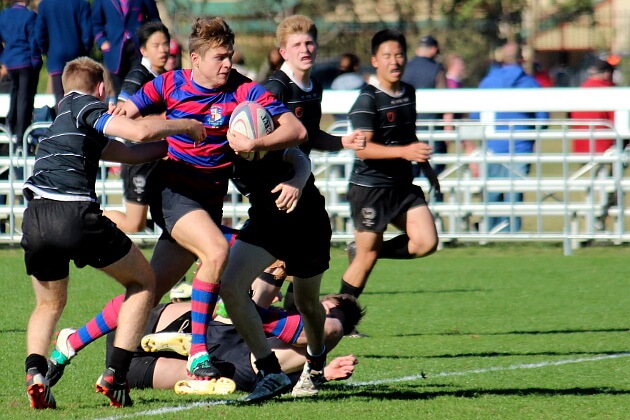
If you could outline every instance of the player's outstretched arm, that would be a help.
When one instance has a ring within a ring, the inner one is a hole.
[[[164,140],[136,144],[129,146],[117,140],[110,140],[108,144],[104,149],[101,158],[107,161],[118,162],[130,165],[134,165],[142,163],[154,161],[162,158],[166,156],[168,149],[168,143]]]
[[[358,150],[364,150],[366,142],[366,137],[364,132],[360,130],[356,130],[349,134],[341,137],[330,134],[320,129],[315,138],[309,139],[312,143],[314,149],[333,152],[343,150],[341,149]]]
[[[139,142],[157,140],[170,136],[178,134],[186,134],[197,143],[202,142],[206,137],[206,131],[203,124],[195,120],[189,119],[175,119],[171,120],[151,119],[146,119],[135,120],[122,116],[113,116],[107,124],[103,133],[112,137],[119,137],[130,141]]]
[[[420,141],[405,145],[388,146],[373,142],[374,132],[365,132],[366,140],[366,145],[364,149],[356,151],[356,156],[361,159],[404,159],[409,161],[424,162],[428,161],[432,154],[433,148],[427,144]]]

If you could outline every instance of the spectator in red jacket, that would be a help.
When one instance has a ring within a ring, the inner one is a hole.
[[[589,76],[580,86],[586,88],[594,88],[611,87],[615,86],[612,77],[615,68],[607,62],[602,60],[599,60],[589,67],[588,72]],[[615,139],[586,139],[577,139],[573,141],[573,153],[603,153],[615,144]],[[575,111],[570,113],[570,118],[578,120],[607,120],[614,123],[614,111]],[[576,125],[572,128],[586,130],[592,128],[585,125]],[[604,129],[609,128],[605,125],[598,125],[593,129]]]

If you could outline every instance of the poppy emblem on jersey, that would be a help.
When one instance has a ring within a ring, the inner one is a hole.
[[[303,115],[303,108],[301,107],[297,107],[294,112],[297,118],[301,118]]]
[[[210,111],[206,118],[205,124],[211,127],[220,127],[222,124],[222,108],[219,106],[215,106],[210,107]]]
[[[387,119],[390,123],[394,122],[395,118],[395,113],[393,112],[387,112]]]

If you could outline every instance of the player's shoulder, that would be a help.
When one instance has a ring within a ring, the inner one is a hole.
[[[290,85],[290,79],[288,75],[284,71],[280,70],[276,70],[270,75],[264,83],[265,87],[277,85],[282,87],[282,89],[288,89]]]

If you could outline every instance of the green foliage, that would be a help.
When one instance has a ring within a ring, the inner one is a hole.
[[[0,418],[106,418],[133,417],[169,419],[221,418],[238,419],[264,418],[337,419],[423,418],[436,419],[503,418],[517,419],[625,419],[630,408],[630,357],[628,346],[628,249],[623,247],[589,248],[577,251],[573,257],[563,257],[561,246],[532,244],[520,245],[500,245],[447,248],[426,259],[409,261],[379,260],[361,300],[368,312],[359,329],[370,336],[365,339],[344,339],[329,357],[354,353],[360,362],[351,381],[330,383],[317,399],[296,401],[287,396],[260,406],[242,406],[226,402],[243,395],[239,393],[226,398],[177,395],[167,390],[133,390],[136,405],[129,409],[108,408],[104,397],[94,392],[93,384],[103,368],[104,342],[98,342],[81,351],[54,390],[59,410],[35,413],[28,407],[23,374],[25,326],[34,302],[30,284],[24,273],[22,255],[18,249],[0,251],[0,275],[6,303],[0,307],[0,348],[3,371],[0,381]],[[72,270],[68,305],[59,326],[79,326],[122,289],[95,269]],[[340,277],[347,264],[342,250],[333,249],[332,264],[324,279],[321,293],[338,292]],[[207,402],[205,406],[191,407],[194,402]]]

